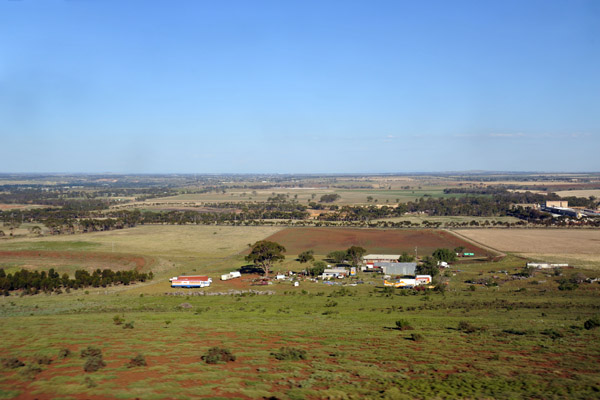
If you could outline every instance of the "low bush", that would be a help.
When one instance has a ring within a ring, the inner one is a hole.
[[[132,321],[129,322],[123,325],[123,329],[133,329],[134,327],[134,322]]]
[[[409,323],[407,320],[401,319],[402,320],[398,320],[395,322],[396,328],[397,329],[402,331],[407,330],[412,330],[413,328]]]
[[[540,333],[549,337],[554,340],[557,339],[562,338],[563,336],[563,334],[559,332],[554,329],[546,329],[540,332]]]
[[[208,350],[206,354],[201,357],[207,364],[216,364],[222,362],[232,362],[236,360],[236,358],[228,349],[217,347],[213,347]]]
[[[68,357],[72,355],[71,350],[67,349],[69,348],[64,348],[59,350],[58,357],[59,359],[63,359]]]
[[[424,340],[424,335],[417,333],[412,333],[409,339],[416,342],[420,342]]]
[[[113,321],[115,325],[119,325],[123,324],[124,320],[124,318],[118,315],[116,315],[113,317]]]
[[[103,359],[101,354],[97,356],[91,356],[87,358],[85,363],[84,366],[84,371],[87,372],[94,372],[106,366],[106,364]]]
[[[87,375],[84,379],[83,384],[88,388],[92,388],[97,386],[97,384],[88,376]]]
[[[133,358],[131,359],[127,366],[130,368],[135,367],[143,366],[147,366],[147,363],[144,356],[142,354],[138,354]]]
[[[81,358],[102,356],[102,351],[98,348],[91,346],[89,346],[85,349],[81,350],[80,356]]]
[[[48,356],[43,355],[39,355],[35,357],[35,362],[40,365],[49,365],[52,363],[52,359]]]
[[[466,333],[472,333],[476,332],[481,329],[477,327],[476,327],[468,322],[466,321],[460,321],[457,328],[459,330]]]
[[[21,369],[19,373],[27,379],[34,379],[36,375],[42,372],[42,368],[38,365],[34,364],[29,364],[24,367],[26,368]]]
[[[12,357],[10,358],[4,358],[1,363],[4,368],[13,369],[19,368],[25,366],[25,364],[16,358]]]
[[[510,328],[512,329],[508,329],[501,331],[504,333],[516,335],[526,335],[527,333],[528,332],[514,329]]]
[[[584,322],[584,327],[587,331],[588,330],[594,329],[600,326],[600,317],[595,317],[590,319],[589,319]]]
[[[276,352],[271,353],[272,356],[278,360],[293,360],[291,361],[300,360],[306,360],[306,352],[305,350],[288,347],[282,347]]]
[[[325,307],[335,307],[339,304],[335,301],[333,300],[329,300],[325,303]]]

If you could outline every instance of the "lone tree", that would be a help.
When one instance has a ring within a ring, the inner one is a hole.
[[[316,261],[313,263],[313,267],[308,269],[309,274],[312,276],[317,276],[322,275],[327,265],[324,261]]]
[[[257,242],[251,246],[252,248],[249,255],[244,258],[248,262],[252,262],[254,266],[261,269],[267,276],[271,268],[274,263],[283,261],[286,257],[282,254],[286,251],[285,247],[275,242],[262,240]]]
[[[356,267],[357,266],[362,262],[362,258],[366,253],[366,249],[363,248],[358,246],[351,246],[347,251],[347,255],[348,259],[350,259],[352,266]]]
[[[403,263],[407,262],[411,262],[415,261],[415,256],[411,255],[410,256],[407,252],[403,252],[401,256],[399,257],[398,262]]]
[[[347,256],[347,252],[341,250],[337,250],[331,252],[327,254],[327,258],[331,260],[335,263],[337,264],[341,264],[345,261]]]
[[[436,260],[448,262],[456,261],[456,253],[453,251],[449,249],[445,248],[439,248],[434,251],[432,255]]]
[[[312,250],[307,250],[299,254],[298,259],[299,263],[304,263],[315,260],[314,259],[314,251]]]
[[[439,275],[439,269],[437,265],[437,260],[430,256],[426,256],[422,263],[416,267],[416,274],[430,275],[433,277]]]

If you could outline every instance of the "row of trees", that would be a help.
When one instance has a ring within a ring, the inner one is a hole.
[[[97,269],[90,274],[87,270],[77,270],[73,279],[66,273],[59,275],[52,267],[48,272],[44,271],[31,271],[23,269],[12,274],[6,274],[5,270],[0,267],[0,289],[4,295],[9,295],[10,291],[21,290],[28,294],[35,294],[41,291],[46,293],[53,292],[61,293],[63,289],[76,289],[90,287],[104,287],[121,284],[126,285],[136,282],[142,282],[153,279],[153,272],[145,273],[134,270],[122,271],[115,271],[108,269],[101,270]]]

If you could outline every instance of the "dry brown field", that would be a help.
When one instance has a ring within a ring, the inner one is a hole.
[[[600,230],[594,229],[579,229],[575,230],[559,229],[459,229],[454,232],[468,239],[501,251],[513,253],[541,261],[568,263],[579,267],[600,269]]]
[[[600,189],[589,189],[585,190],[567,190],[555,192],[558,195],[562,197],[571,197],[569,196],[582,197],[588,198],[591,196],[595,196],[596,198],[600,198]]]

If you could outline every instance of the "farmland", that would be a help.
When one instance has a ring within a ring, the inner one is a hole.
[[[288,281],[258,289],[271,295],[165,296],[182,290],[169,288],[166,277],[184,271],[215,275],[241,266],[245,244],[265,237],[286,244],[289,256],[311,247],[318,255],[353,244],[364,245],[371,252],[410,249],[416,242],[425,249],[462,244],[454,235],[432,230],[404,231],[324,228],[202,227],[145,226],[116,232],[106,232],[67,237],[13,240],[2,245],[15,251],[49,251],[88,254],[111,254],[113,240],[117,249],[159,259],[143,267],[154,270],[159,276],[149,283],[103,289],[76,290],[60,295],[11,296],[0,298],[2,357],[15,357],[30,365],[44,355],[53,361],[39,370],[0,368],[0,398],[188,398],[192,397],[221,398],[416,398],[513,397],[574,398],[595,398],[600,354],[598,330],[583,330],[583,322],[599,313],[598,284],[585,284],[573,292],[561,292],[554,281],[540,274],[526,280],[496,279],[498,286],[477,285],[472,290],[466,280],[492,279],[498,270],[519,271],[524,261],[509,256],[502,261],[461,265],[447,273],[448,289],[445,293],[387,292],[376,288],[381,278],[364,274],[365,285],[331,286],[305,281],[295,288]],[[96,372],[83,372],[84,361],[78,353],[89,345],[101,348],[107,366]],[[208,365],[200,358],[211,345],[227,348],[237,357],[233,363]],[[306,358],[298,361],[277,361],[271,354],[283,346],[306,351]],[[238,280],[217,283],[206,292],[253,289],[246,277]],[[140,352],[145,358],[147,367],[127,368],[130,359]],[[131,330],[112,323],[115,314],[134,325]],[[397,330],[395,321],[407,320],[411,330]],[[286,268],[303,268],[293,257],[285,261]],[[73,354],[60,360],[58,351],[67,348]]]
[[[287,399],[540,398],[599,398],[600,329],[586,329],[586,323],[600,316],[600,303],[598,229],[506,229],[530,225],[506,213],[511,201],[490,204],[496,194],[511,199],[512,193],[489,187],[503,176],[484,184],[472,177],[305,177],[295,181],[287,177],[205,177],[203,182],[184,176],[168,179],[154,176],[97,179],[58,177],[42,189],[7,189],[0,246],[0,268],[10,275],[21,269],[72,274],[78,269],[152,272],[153,279],[128,284],[108,284],[30,295],[15,290],[0,298],[0,399],[269,398]],[[219,281],[219,275],[247,267],[248,245],[264,239],[284,245],[286,260],[273,266],[272,272],[302,271],[311,266],[296,259],[302,251],[313,250],[315,259],[331,265],[330,252],[360,245],[369,253],[408,254],[424,258],[437,249],[462,247],[476,257],[461,258],[436,278],[436,289],[417,291],[382,288],[383,276],[361,271],[356,278],[327,283],[301,278],[297,288],[288,280],[258,286],[256,270],[231,281]],[[209,275],[214,283],[207,289],[170,288],[169,277],[186,274]],[[524,270],[527,260],[569,262],[575,268],[549,272]],[[228,350],[236,361],[209,365],[203,357],[214,346]],[[90,361],[79,354],[90,346],[101,352],[104,366],[95,371],[84,371]],[[48,210],[13,208],[11,204],[35,203],[42,198]],[[563,184],[578,186],[567,177],[549,180],[539,187]],[[431,226],[454,227],[484,225],[489,229],[438,230]],[[537,181],[505,180],[518,190]],[[305,219],[291,219],[290,210],[307,210]],[[331,203],[318,201],[327,193],[341,196]],[[279,359],[284,352],[297,355],[296,359]],[[74,178],[80,186],[64,188]],[[320,219],[324,212],[339,219]],[[132,367],[132,358],[146,360]],[[449,215],[448,210],[459,210],[461,215]],[[102,225],[112,218],[114,225]]]
[[[598,230],[559,230],[537,229],[517,230],[495,229],[466,229],[454,231],[465,237],[485,245],[491,246],[502,251],[514,253],[530,258],[542,261],[561,263],[567,262],[577,266],[600,270],[600,234]]]
[[[444,231],[436,230],[407,230],[324,228],[290,228],[279,231],[268,238],[285,246],[290,254],[298,254],[303,251],[314,250],[316,254],[324,255],[333,250],[344,250],[353,245],[364,247],[369,253],[386,254],[399,254],[403,252],[414,254],[416,248],[422,255],[430,254],[437,248],[453,248],[462,246],[479,256],[488,256],[487,252]]]

